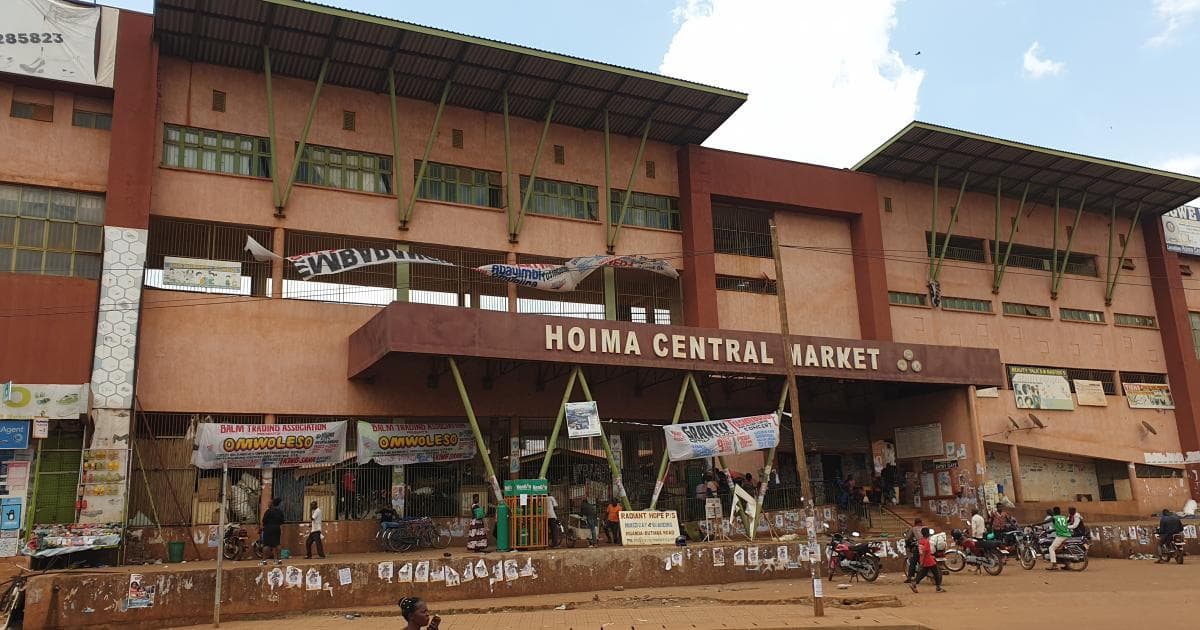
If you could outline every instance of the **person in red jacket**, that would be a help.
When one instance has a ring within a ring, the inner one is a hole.
[[[942,577],[938,567],[937,560],[933,552],[930,539],[933,531],[929,528],[923,528],[922,537],[918,543],[920,558],[920,567],[913,581],[909,583],[912,591],[917,593],[917,584],[928,575],[931,575],[935,583],[937,592],[945,592],[942,586]]]

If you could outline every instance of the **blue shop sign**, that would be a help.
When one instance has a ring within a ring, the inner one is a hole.
[[[26,420],[5,420],[0,422],[0,449],[9,450],[22,450],[29,447],[30,435],[30,421]]]

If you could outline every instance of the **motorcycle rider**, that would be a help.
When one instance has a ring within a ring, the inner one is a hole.
[[[1084,526],[1082,514],[1078,513],[1075,507],[1069,507],[1068,512],[1068,525],[1071,531],[1071,535],[1074,537],[1085,537],[1087,534],[1086,527]]]
[[[1061,509],[1057,506],[1052,509],[1052,524],[1055,537],[1049,548],[1049,565],[1046,570],[1054,570],[1058,569],[1056,558],[1056,551],[1065,541],[1071,537],[1071,530],[1068,524],[1068,519],[1061,514]]]
[[[1160,549],[1170,544],[1174,535],[1179,534],[1183,532],[1183,526],[1181,520],[1178,516],[1167,509],[1163,509],[1161,513],[1158,530]],[[1160,553],[1160,558],[1155,562],[1160,563],[1168,562]]]

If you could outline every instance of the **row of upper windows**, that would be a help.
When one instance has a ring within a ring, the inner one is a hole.
[[[10,104],[10,117],[43,122],[53,122],[55,115],[55,106],[51,103],[28,102],[15,97]],[[112,113],[89,111],[76,106],[72,111],[72,126],[110,131],[112,127]]]
[[[263,178],[271,178],[271,158],[270,139],[174,125],[165,125],[162,163],[168,166]],[[305,145],[296,173],[297,183],[388,195],[393,195],[393,159],[389,156],[315,145]],[[506,205],[502,173],[494,171],[437,163],[428,163],[417,190],[418,199],[500,208]],[[600,220],[597,186],[536,178],[527,207],[528,213],[594,221]],[[678,198],[633,191],[625,208],[624,224],[677,231],[680,227]],[[609,221],[617,223],[625,196],[625,191],[613,189],[610,193]],[[523,198],[529,187],[529,176],[519,178]],[[419,170],[420,161],[414,169],[414,181]]]
[[[992,300],[944,296],[940,296],[940,306],[943,310],[962,311],[990,314],[994,312]],[[1002,311],[1004,315],[1045,319],[1053,319],[1051,306],[1008,302],[1002,302]],[[1066,321],[1097,323],[1102,324],[1107,322],[1105,312],[1090,310],[1059,307],[1059,320]],[[889,304],[901,306],[929,307],[929,299],[926,294],[894,291],[888,291]],[[1147,328],[1157,328],[1157,321],[1154,316],[1122,313],[1113,313],[1114,324],[1121,326]]]
[[[105,200],[103,195],[83,193],[67,190],[15,185],[0,185],[0,272],[70,276],[96,279],[100,276]]]

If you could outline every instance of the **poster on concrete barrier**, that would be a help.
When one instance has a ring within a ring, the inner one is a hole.
[[[673,545],[679,536],[679,529],[676,511],[636,511],[622,510],[619,514],[619,522],[622,546],[657,545]]]
[[[298,424],[233,424],[203,423],[197,426],[192,462],[199,469],[218,469],[227,464],[231,468],[275,468],[324,466],[339,463],[345,459],[346,421]]]
[[[357,462],[363,464],[373,461],[382,465],[404,465],[408,464],[468,460],[476,456],[477,448],[472,431],[467,423],[401,424],[379,424],[360,421],[357,427]]]
[[[762,415],[664,426],[667,450],[671,461],[680,461],[737,454],[776,447],[779,440],[779,418],[776,413]]]

